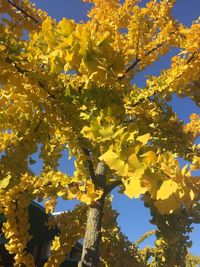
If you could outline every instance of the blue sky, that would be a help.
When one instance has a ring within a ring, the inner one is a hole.
[[[147,231],[153,229],[153,226],[149,223],[150,215],[148,209],[144,208],[143,203],[139,200],[132,200],[125,196],[120,195],[114,190],[113,206],[119,213],[118,222],[123,232],[128,236],[131,241],[134,241]],[[79,0],[33,0],[36,6],[48,12],[48,14],[58,21],[64,17],[70,18],[78,22],[82,20],[85,21],[87,18],[87,12],[91,5],[84,3]],[[187,26],[191,25],[192,21],[196,20],[200,15],[200,0],[178,0],[173,10],[174,17]],[[194,112],[197,113],[200,111],[194,103],[188,99],[181,99],[173,96],[172,104],[174,111],[176,111],[182,120],[188,122],[189,115]],[[162,57],[158,63],[157,61],[154,65],[138,75],[134,82],[139,86],[143,86],[145,83],[145,75],[158,75],[161,69],[168,68],[170,65],[170,57],[177,51],[173,50],[167,55]],[[193,241],[193,245],[191,251],[197,255],[200,255],[199,246],[200,248],[200,228],[199,225],[194,227],[194,231],[191,236]],[[69,161],[66,166],[67,158],[67,153],[65,153],[60,161],[60,170],[64,171],[70,174],[73,174],[73,160]],[[71,208],[75,205],[73,202],[66,202],[59,200],[56,211],[66,210]],[[39,172],[41,165],[39,162],[35,168],[35,172]],[[150,238],[147,242],[150,246],[155,238]],[[141,4],[144,4],[149,1],[143,0]]]

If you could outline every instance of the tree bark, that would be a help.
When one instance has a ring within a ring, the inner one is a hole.
[[[100,260],[99,249],[101,238],[101,230],[103,214],[103,209],[105,197],[104,194],[93,206],[89,207],[87,218],[86,230],[85,235],[83,249],[82,253],[81,260],[78,265],[78,267],[98,267],[99,265]]]
[[[99,200],[98,200],[89,207],[87,217],[86,229],[85,233],[83,249],[80,262],[79,261],[78,267],[99,267],[100,257],[99,250],[101,238],[101,230],[103,215],[103,211],[105,198],[106,194],[105,195],[106,175],[106,166],[104,162],[99,162],[95,171],[91,159],[89,159],[89,168],[91,179],[94,184],[96,189],[100,189],[103,190],[103,194]]]

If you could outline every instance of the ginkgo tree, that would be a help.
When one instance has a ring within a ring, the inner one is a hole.
[[[1,154],[0,210],[7,219],[2,229],[9,242],[6,248],[15,255],[15,265],[35,266],[33,259],[26,251],[26,244],[30,240],[27,208],[30,202],[36,198],[40,200],[45,199],[46,212],[52,212],[59,196],[66,200],[75,198],[88,205],[88,209],[82,256],[79,266],[98,266],[100,261],[99,248],[102,237],[102,223],[105,199],[114,188],[118,187],[121,193],[131,198],[142,198],[146,205],[153,208],[162,216],[178,213],[183,209],[189,214],[199,202],[200,178],[192,176],[192,172],[200,167],[200,146],[195,142],[200,133],[200,120],[198,114],[191,114],[189,123],[185,125],[171,107],[171,100],[173,93],[182,98],[187,96],[199,106],[200,64],[200,24],[198,19],[188,29],[172,17],[171,11],[176,1],[170,0],[150,1],[142,8],[136,0],[96,0],[85,1],[93,4],[88,14],[88,21],[79,23],[65,18],[58,23],[44,12],[37,10],[29,1],[1,0],[0,5],[1,18],[0,49],[1,72],[0,77],[1,91],[0,124]],[[138,73],[150,66],[162,56],[168,53],[171,48],[176,48],[178,52],[171,60],[171,68],[161,71],[161,75],[148,77],[145,87],[140,88],[135,85],[134,80]],[[75,159],[75,168],[74,175],[70,176],[58,171],[58,162],[66,148]],[[28,166],[35,163],[31,155],[37,151],[40,145],[39,155],[43,162],[41,174],[36,176],[29,171]],[[59,259],[59,252],[65,241],[61,235],[52,242],[52,254]],[[178,158],[186,159],[189,163],[181,169]],[[164,266],[169,266],[163,257]]]

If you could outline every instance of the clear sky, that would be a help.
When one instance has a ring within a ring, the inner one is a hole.
[[[154,228],[149,222],[150,217],[148,209],[144,208],[143,203],[139,200],[132,200],[125,196],[121,195],[114,191],[113,207],[119,212],[118,222],[123,232],[128,236],[131,241],[134,241],[147,231],[148,231]],[[35,0],[31,2],[36,3],[36,6],[48,12],[48,14],[58,21],[64,17],[70,18],[78,22],[87,20],[87,12],[91,5],[84,3],[79,0]],[[191,25],[192,21],[196,20],[200,15],[200,0],[178,0],[173,10],[174,17],[187,26]],[[137,76],[134,82],[139,86],[143,86],[145,83],[145,75],[158,75],[161,69],[168,68],[170,65],[170,58],[177,51],[173,50],[169,52],[169,54],[161,58],[161,60]],[[191,101],[187,99],[181,99],[173,96],[172,104],[173,108],[184,121],[188,123],[189,115],[193,112],[200,113],[200,109]],[[200,255],[200,226],[198,225],[194,227],[194,231],[191,236],[193,241],[193,245],[191,251],[197,255]],[[67,153],[65,153],[60,161],[60,170],[64,171],[70,174],[73,174],[73,160],[67,162]],[[69,209],[74,206],[74,202],[65,201],[59,200],[56,211],[61,211]],[[41,166],[41,162],[38,162],[33,169],[38,173]],[[155,238],[149,238],[147,242],[150,246]],[[145,4],[148,0],[142,0],[141,5]]]

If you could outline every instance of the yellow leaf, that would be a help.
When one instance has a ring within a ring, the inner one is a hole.
[[[157,239],[155,242],[157,246],[161,246],[162,244],[162,240],[161,239]]]
[[[42,25],[42,29],[43,31],[47,31],[51,29],[52,27],[52,19],[49,17],[48,17],[43,21]]]
[[[168,198],[174,193],[178,190],[178,184],[172,180],[164,180],[160,188],[157,192],[157,199],[159,199],[163,200]]]
[[[0,51],[4,51],[6,48],[7,47],[1,44],[0,45]]]
[[[143,177],[143,184],[147,190],[150,194],[152,199],[156,199],[157,191],[157,190],[159,187],[160,180],[158,175],[154,176],[155,175],[151,173],[147,173],[147,171]]]
[[[175,55],[177,56],[172,57],[171,61],[174,63],[176,63],[178,61],[179,57],[180,56]]]
[[[113,125],[109,125],[111,126],[104,127],[99,129],[99,134],[102,136],[103,140],[107,140],[111,138],[112,138],[113,134],[114,134],[114,130],[115,126]]]
[[[105,32],[104,32],[98,40],[97,45],[101,45],[105,40],[109,38],[110,34],[111,33],[107,31]]]
[[[166,260],[164,256],[162,256],[161,259],[162,262],[165,262]]]
[[[155,206],[161,214],[169,214],[176,210],[180,207],[180,203],[178,202],[177,201],[175,197],[173,196],[175,195],[171,195],[170,197],[164,200],[160,200],[156,201],[154,205],[155,205]]]
[[[118,75],[118,78],[122,78],[124,75],[124,73],[118,73],[117,77]]]
[[[199,170],[200,166],[199,164],[192,164],[194,165],[190,165],[190,170],[193,171]]]
[[[78,200],[86,204],[86,205],[90,205],[92,201],[90,197],[85,194],[81,195],[78,197]]]
[[[126,163],[118,157],[118,155],[110,149],[102,155],[99,159],[103,161],[108,165],[110,169],[114,169],[119,175],[123,176],[127,176],[128,174],[128,164]]]
[[[144,163],[148,164],[152,163],[156,163],[157,159],[156,154],[154,151],[149,151],[145,153],[140,156],[141,157],[145,158],[143,160]]]
[[[177,192],[178,194],[177,195],[180,200],[184,200],[185,198],[186,193],[185,190],[182,189]]]
[[[150,134],[148,133],[141,136],[138,136],[136,140],[140,142],[144,145],[148,142],[150,138]]]
[[[134,153],[130,155],[128,159],[129,166],[132,170],[133,171],[134,171],[139,168],[141,168],[141,164],[138,159],[137,155]]]
[[[7,175],[7,177],[6,177],[2,180],[0,182],[0,189],[5,189],[9,184],[11,177],[11,175]]]
[[[81,131],[81,132],[84,136],[85,137],[89,139],[94,139],[95,138],[94,134],[94,130],[93,132],[91,128],[92,127],[84,126],[82,130]]]
[[[191,201],[193,201],[195,197],[195,192],[191,189],[189,193],[189,194]]]
[[[141,179],[144,173],[144,169],[143,168],[139,168],[141,169],[137,169],[134,173],[133,171],[132,176],[128,181],[125,182],[125,188],[126,188],[124,193],[129,197],[132,198],[137,198],[142,194],[144,194],[147,190],[146,188],[141,186]]]
[[[76,33],[80,39],[80,46],[79,55],[80,55],[84,58],[86,58],[87,52],[88,54],[89,46],[89,41],[90,43],[89,36],[89,32],[85,29],[86,30],[82,30],[80,34],[77,31]]]
[[[186,175],[187,175],[188,169],[188,164],[187,164],[182,168],[181,173],[183,176]]]
[[[58,23],[58,27],[60,32],[63,36],[66,36],[72,33],[75,27],[75,24],[73,20],[69,20],[65,18],[64,18]]]
[[[56,236],[53,241],[51,248],[51,250],[57,251],[58,249],[59,251],[60,245],[60,238],[57,236]]]

